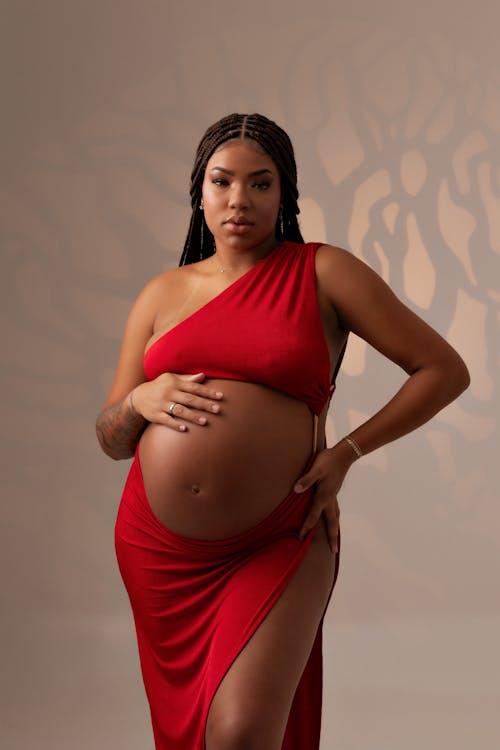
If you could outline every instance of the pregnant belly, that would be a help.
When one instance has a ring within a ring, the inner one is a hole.
[[[224,393],[220,414],[208,416],[208,426],[189,425],[185,434],[159,424],[150,424],[142,435],[139,446],[139,456],[146,493],[153,512],[162,523],[177,534],[200,539],[220,539],[240,533],[253,526],[267,516],[291,490],[304,468],[312,448],[313,419],[309,408],[303,403],[276,391],[256,384],[214,379],[210,382]]]

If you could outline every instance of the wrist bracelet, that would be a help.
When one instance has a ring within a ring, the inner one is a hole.
[[[139,416],[139,413],[135,407],[133,400],[133,395],[134,389],[130,392],[129,397],[130,407],[135,415]]]
[[[362,457],[363,453],[356,441],[350,436],[346,436],[344,439],[350,446],[358,458]]]

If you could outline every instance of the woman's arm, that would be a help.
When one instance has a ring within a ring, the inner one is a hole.
[[[325,246],[318,249],[316,263],[319,286],[333,307],[343,328],[359,336],[408,373],[409,377],[395,395],[375,414],[350,434],[364,455],[410,432],[423,424],[459,395],[469,385],[469,373],[461,357],[441,336],[400,301],[380,277],[365,264],[341,248]],[[322,512],[326,514],[330,540],[333,545],[338,529],[338,509],[336,495],[350,466],[358,457],[352,445],[343,439],[334,446],[322,452],[309,472],[298,480],[296,487],[300,492],[318,481],[318,486],[310,513],[302,529],[303,535],[316,523]]]
[[[158,423],[178,431],[186,431],[190,422],[204,427],[208,422],[204,413],[208,411],[215,415],[219,410],[218,402],[223,394],[201,384],[205,377],[203,373],[189,375],[165,373],[150,382],[146,381],[143,366],[144,351],[154,331],[155,320],[161,303],[164,302],[168,284],[167,273],[154,279],[146,286],[137,299],[128,318],[114,379],[109,395],[96,420],[96,431],[99,442],[104,452],[114,459],[128,458],[132,456],[142,433],[150,421]],[[174,401],[177,405],[174,418],[167,412],[169,404]]]
[[[147,423],[145,419],[134,409],[132,398],[133,390],[125,398],[118,403],[103,407],[96,420],[96,433],[102,449],[107,455],[115,459],[128,458],[133,456],[137,443]]]
[[[461,393],[469,385],[469,375],[466,365],[456,351],[433,329],[401,302],[382,279],[365,264],[342,249],[325,246],[319,250],[318,264],[319,282],[336,311],[341,325],[359,336],[408,373],[409,377],[402,387],[387,404],[370,419],[351,433],[364,454],[408,433],[426,422]]]

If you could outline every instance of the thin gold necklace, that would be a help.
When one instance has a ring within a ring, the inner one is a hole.
[[[231,267],[222,267],[217,258],[217,253],[215,252],[213,256],[216,263],[219,269],[220,274],[221,273],[225,273],[228,271],[234,271],[235,269]]]

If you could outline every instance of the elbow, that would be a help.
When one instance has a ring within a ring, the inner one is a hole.
[[[449,389],[450,401],[452,401],[462,394],[470,386],[470,374],[466,364],[459,354],[453,350],[453,355],[445,362],[443,369],[443,375]]]
[[[133,457],[135,451],[134,447],[128,446],[120,445],[107,439],[105,432],[101,427],[98,419],[96,423],[96,434],[98,442],[103,452],[109,457],[115,460],[127,459]]]
[[[106,455],[116,461],[124,459],[128,459],[134,456],[134,450],[124,450],[122,449],[118,450],[117,448],[103,444],[99,439],[99,443],[102,450]]]
[[[129,451],[126,452],[114,450],[108,447],[101,444],[101,448],[106,455],[112,459],[116,461],[133,457],[134,453]]]
[[[469,387],[471,379],[470,377],[470,373],[463,359],[457,354],[457,360],[455,367],[455,372],[454,377],[456,385],[457,391],[457,396],[463,392]]]

